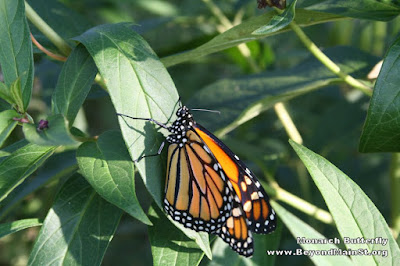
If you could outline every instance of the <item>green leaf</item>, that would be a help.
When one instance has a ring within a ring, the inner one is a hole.
[[[203,257],[205,255],[195,242],[187,237],[170,222],[162,211],[156,206],[152,206],[149,210],[148,214],[153,225],[148,227],[149,236],[153,258],[153,265],[157,266],[168,265],[198,265]]]
[[[31,219],[25,219],[11,222],[2,224],[0,224],[0,238],[5,236],[22,230],[28,228],[42,225],[42,223],[38,220],[40,219],[33,218]]]
[[[2,146],[8,137],[14,129],[18,123],[18,122],[13,120],[14,117],[20,117],[20,113],[19,115],[15,110],[7,110],[0,113],[0,147]]]
[[[290,24],[293,20],[295,16],[295,9],[297,1],[298,0],[294,0],[285,10],[282,14],[274,16],[269,22],[269,23],[259,28],[252,32],[252,34],[257,35],[264,35],[278,31],[284,28]]]
[[[304,251],[328,251],[334,249],[338,249],[338,247],[332,243],[325,243],[321,244],[315,243],[305,244],[298,240],[304,238],[308,240],[313,239],[324,240],[328,241],[327,238],[318,232],[313,228],[304,222],[288,211],[280,205],[273,201],[272,200],[271,204],[279,217],[292,234],[293,236],[300,245]],[[346,256],[333,256],[331,255],[323,256],[314,255],[309,257],[315,265],[353,265],[352,261]],[[294,249],[293,252],[297,252]],[[338,241],[341,242],[339,238]]]
[[[266,253],[267,250],[277,250],[279,246],[280,242],[282,227],[279,222],[277,228],[272,234],[266,235],[253,234],[254,242],[254,253],[251,258],[247,258],[239,255],[231,249],[229,245],[222,240],[222,239],[218,237],[213,245],[212,252],[213,250],[213,260],[208,263],[208,266],[215,266],[236,265],[240,266],[245,265],[249,266],[264,265],[275,265],[276,256],[267,256]]]
[[[10,91],[13,101],[16,105],[18,110],[22,113],[25,113],[24,103],[23,103],[21,83],[20,78],[17,78],[10,86]]]
[[[30,100],[33,83],[33,59],[32,46],[30,38],[29,29],[25,15],[25,9],[24,0],[0,0],[0,63],[4,76],[5,85],[10,86],[19,78],[21,83],[22,97],[23,104],[21,106],[23,111],[27,109]]]
[[[398,114],[400,107],[400,99],[398,95],[400,92],[400,88],[398,85],[400,81],[400,75],[399,71],[400,67],[400,38],[398,38],[389,50],[384,60],[382,67],[375,85],[366,120],[361,137],[359,148],[360,152],[400,152],[400,143],[398,140],[398,133],[400,130],[400,118]]]
[[[0,202],[2,200],[31,174],[51,156],[55,148],[56,147],[46,147],[40,146],[33,144],[29,144],[22,147],[13,152],[12,154],[0,162]]]
[[[305,7],[310,10],[330,13],[351,17],[363,19],[376,20],[387,21],[392,19],[398,16],[400,11],[400,2],[393,0],[359,0],[355,1],[341,0],[326,0],[320,1],[310,0],[302,1],[301,7]]]
[[[354,263],[358,265],[386,265],[391,264],[396,265],[400,258],[400,250],[392,235],[390,230],[383,216],[376,207],[360,188],[357,184],[337,168],[324,158],[314,153],[303,146],[290,140],[290,143],[307,168],[324,199],[334,219],[340,234],[343,238],[358,239],[356,238],[371,239],[378,237],[389,240],[387,245],[375,244],[366,244],[362,243],[346,244],[346,247],[354,250],[361,249],[369,252],[373,251],[384,250],[388,252],[388,256],[384,257],[378,255],[368,256],[351,256]]]
[[[223,125],[227,125],[218,133],[220,136],[225,134],[270,108],[277,102],[285,101],[341,81],[338,77],[331,72],[316,59],[312,56],[290,69],[274,71],[252,75],[245,76],[234,79],[229,79],[221,80],[202,89],[195,94],[187,104],[189,106],[195,108],[199,107],[208,109],[221,111],[221,115],[210,115],[209,113],[199,112],[196,113],[196,120],[210,130],[215,130],[219,128]],[[378,60],[377,58],[359,50],[351,47],[334,47],[323,51],[345,72],[355,77],[364,77]]]
[[[11,104],[15,104],[15,102],[14,102],[9,89],[7,85],[0,81],[0,98],[1,98]]]
[[[145,118],[151,118],[164,123],[170,119],[178,102],[178,95],[172,79],[151,48],[144,39],[132,30],[132,24],[125,23],[110,25],[101,25],[86,32],[78,38],[85,46],[94,59],[98,69],[105,81],[114,106],[117,112],[134,117]],[[155,126],[149,122],[120,117],[119,120],[122,133],[132,159],[136,159],[145,154],[155,154],[165,137],[155,130]],[[148,190],[159,206],[162,207],[163,189],[166,164],[166,159],[156,156],[142,159],[137,165],[139,171]]]
[[[136,196],[134,174],[134,165],[126,148],[124,141],[120,132],[116,131],[108,131],[100,136],[96,142],[85,142],[77,149],[77,158],[80,169],[83,175],[92,186],[103,198],[117,206],[139,220],[146,224],[151,225],[150,221],[141,207]]]
[[[16,204],[22,200],[28,195],[39,188],[44,186],[47,183],[52,180],[60,180],[63,178],[70,176],[78,170],[78,166],[76,162],[76,150],[72,150],[67,152],[57,153],[50,157],[43,166],[38,169],[36,174],[32,175],[27,178],[8,195],[4,200],[0,202],[0,219],[6,215]]]
[[[32,251],[30,256],[28,265],[100,265],[105,252],[114,234],[122,215],[122,211],[101,198],[91,187],[81,175],[75,173],[63,186],[59,192],[52,207],[48,213]]]
[[[260,16],[251,18],[248,20],[236,26],[221,34],[204,44],[192,50],[186,52],[173,55],[166,57],[161,60],[167,68],[168,67],[187,61],[194,60],[206,55],[234,47],[240,44],[267,37],[275,34],[284,32],[288,30],[287,28],[282,29],[277,32],[270,33],[262,35],[254,35],[253,32],[263,26],[264,26],[267,21],[270,21],[275,14],[275,12],[268,12]],[[330,21],[332,21],[343,18],[336,15],[334,15],[300,9],[296,9],[296,22],[301,26],[309,26]]]
[[[76,145],[79,143],[74,138],[69,131],[69,124],[67,120],[61,115],[53,115],[48,117],[48,128],[38,131],[36,125],[32,124],[25,123],[23,126],[23,131],[26,138],[29,142],[39,145],[43,146]]]
[[[79,110],[86,98],[89,92],[95,76],[97,72],[96,66],[92,58],[83,45],[77,45],[74,49],[63,66],[52,98],[52,109],[54,114],[62,114],[68,121],[71,127]]]

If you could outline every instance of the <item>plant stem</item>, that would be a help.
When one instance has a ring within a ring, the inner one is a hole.
[[[31,32],[30,34],[32,42],[36,45],[36,47],[50,57],[56,60],[64,62],[68,59],[66,57],[55,54],[51,52],[42,46],[35,38]]]
[[[331,71],[338,76],[343,79],[346,83],[359,90],[365,94],[371,97],[372,95],[372,89],[362,83],[351,76],[341,71],[340,67],[336,64],[328,57],[313,43],[299,26],[293,21],[289,25],[303,43],[308,50],[323,64]]]
[[[275,195],[276,199],[287,204],[320,221],[327,224],[333,224],[333,219],[330,213],[322,209],[321,209],[310,203],[283,189],[275,182],[271,183],[271,188],[275,191],[271,193]],[[266,192],[271,192],[270,190]]]
[[[284,104],[280,102],[274,105],[274,109],[277,115],[285,129],[289,137],[299,144],[302,144],[303,140]],[[234,26],[231,22],[223,13],[219,7],[211,0],[202,0],[207,6],[213,14],[220,22],[223,29],[220,31],[224,31],[228,30]],[[251,51],[245,43],[241,43],[243,44],[238,45],[238,48],[243,57],[244,57],[250,66],[253,72],[257,73],[262,71],[262,70],[251,56]]]
[[[400,231],[400,153],[393,153],[392,155],[390,169],[390,177],[391,199],[391,222],[393,230],[394,236],[396,237],[399,235]]]
[[[33,25],[34,25],[60,50],[63,55],[67,56],[71,53],[71,48],[69,46],[52,28],[34,11],[29,4],[25,1],[25,10],[27,18],[31,21]]]
[[[288,112],[285,106],[282,102],[281,102],[274,104],[274,109],[279,118],[283,125],[288,135],[291,139],[297,143],[302,144],[303,140]]]

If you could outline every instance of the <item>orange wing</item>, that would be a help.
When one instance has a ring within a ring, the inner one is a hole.
[[[229,189],[225,180],[225,175],[218,163],[205,147],[205,145],[193,131],[189,130],[186,134],[187,142],[181,146],[177,144],[170,144],[168,151],[168,165],[165,192],[164,206],[167,213],[176,221],[181,223],[186,227],[198,231],[203,231],[213,233],[220,229],[230,215],[232,207],[233,197]]]
[[[228,177],[229,180],[228,185],[235,193],[245,212],[248,220],[250,229],[254,232],[259,233],[269,233],[275,230],[276,224],[275,212],[270,205],[268,196],[255,176],[244,164],[227,146],[211,133],[197,123],[194,128],[196,132],[204,142],[215,157]]]

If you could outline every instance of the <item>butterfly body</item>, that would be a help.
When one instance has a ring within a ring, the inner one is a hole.
[[[269,233],[275,230],[276,224],[275,213],[269,203],[268,196],[255,176],[235,154],[221,141],[194,120],[187,107],[183,106],[177,110],[177,118],[169,128],[170,134],[166,139],[169,144],[164,206],[166,212],[176,221],[191,229],[215,234],[219,236],[226,242],[238,253],[245,256],[251,256],[253,252],[253,243],[252,232],[259,233]]]

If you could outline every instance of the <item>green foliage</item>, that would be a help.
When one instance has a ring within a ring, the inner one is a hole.
[[[399,0],[320,1],[308,0],[287,1],[286,11],[270,9],[256,11],[257,1],[146,1],[0,0],[0,264],[57,265],[146,264],[151,256],[155,265],[311,265],[396,265],[400,260],[399,240],[400,216],[397,200],[400,192],[398,155],[394,154],[389,168],[389,156],[377,152],[400,152],[398,87],[399,57]],[[158,156],[145,156],[156,154],[169,131],[152,122],[128,117],[151,119],[167,125],[174,121],[180,97],[190,108],[218,109],[222,114],[193,112],[197,121],[222,138],[257,175],[270,197],[278,218],[278,229],[270,235],[254,235],[255,252],[252,258],[244,258],[233,251],[220,238],[186,229],[162,212],[166,171],[166,149]],[[268,255],[265,251],[328,250],[334,249],[375,251],[372,256],[284,256]],[[294,130],[276,104],[283,101],[304,142],[304,146],[291,140]],[[386,245],[366,243],[344,244],[344,237],[372,239],[380,237],[389,240]],[[297,238],[309,239],[339,239],[342,243],[296,243]],[[384,63],[376,81],[365,77],[382,58]],[[30,31],[39,43],[52,53],[32,45]],[[373,88],[372,98],[362,92],[359,87]],[[50,53],[67,55],[65,63]],[[304,34],[292,30],[297,26],[303,27]],[[373,44],[365,45],[366,35]],[[380,251],[387,251],[387,256],[378,255]],[[358,155],[357,150],[370,153]]]
[[[17,102],[18,106],[23,108],[20,110],[23,111],[27,108],[30,101],[33,83],[33,59],[32,44],[30,40],[29,29],[24,12],[25,8],[23,0],[1,0],[0,5],[0,60],[5,83],[10,87],[16,80],[20,80],[20,86],[15,88],[15,95],[12,92],[12,95]],[[21,98],[16,99],[15,96],[21,94]]]
[[[100,265],[102,258],[113,235],[118,225],[122,214],[121,210],[101,198],[85,180],[81,175],[75,173],[63,186],[59,192],[54,202],[53,207],[49,210],[29,259],[28,265],[40,265],[50,263],[72,265]]]
[[[124,210],[129,214],[146,224],[151,225],[151,223],[142,209],[137,199],[135,190],[134,175],[134,166],[127,151],[120,132],[114,131],[109,131],[102,134],[96,142],[86,142],[81,145],[77,151],[77,160],[82,173],[95,190],[105,199]]]
[[[312,152],[306,148],[290,140],[290,143],[307,168],[324,199],[336,223],[339,232],[343,238],[348,237],[354,239],[361,238],[368,239],[372,239],[378,236],[388,240],[388,247],[384,248],[381,244],[347,244],[348,248],[373,251],[384,250],[388,251],[387,257],[377,256],[361,256],[357,255],[351,256],[353,262],[359,265],[364,264],[375,264],[379,265],[388,263],[394,265],[400,260],[400,250],[395,241],[386,222],[378,210],[357,184],[337,168],[324,158]]]
[[[375,85],[373,97],[372,97],[368,114],[364,127],[363,133],[360,140],[360,152],[376,152],[383,151],[398,152],[400,147],[396,136],[400,129],[400,122],[398,114],[400,101],[398,97],[399,89],[398,85],[400,80],[399,70],[400,64],[398,57],[400,49],[400,38],[398,38],[390,48],[386,56],[377,80]]]

